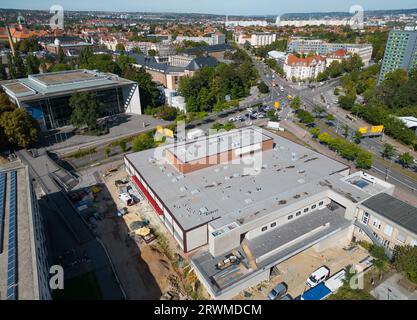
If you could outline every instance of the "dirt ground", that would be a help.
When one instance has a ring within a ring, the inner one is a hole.
[[[294,298],[301,294],[307,289],[306,285],[306,281],[309,275],[315,270],[321,266],[326,265],[331,270],[331,275],[337,272],[347,266],[357,263],[369,255],[363,248],[357,246],[353,251],[344,251],[342,247],[337,247],[318,252],[311,248],[285,261],[278,265],[280,275],[274,277],[268,282],[264,282],[253,288],[245,290],[251,294],[251,297],[245,297],[243,292],[234,299],[250,299],[263,300],[267,299],[267,295],[279,282],[285,282],[288,286],[288,293]]]
[[[133,221],[137,221],[146,218],[150,221],[149,227],[154,231],[160,230],[160,220],[145,199],[134,206],[128,207],[128,213],[123,217],[117,217],[115,213],[108,214],[103,220],[99,221],[97,230],[101,238],[105,244],[113,261],[118,276],[129,299],[160,299],[165,292],[172,289],[172,277],[180,278],[174,269],[170,260],[158,244],[156,240],[149,244],[142,242],[140,244],[133,240],[128,238],[129,229],[128,227]],[[119,208],[125,207],[118,198],[118,190],[113,182],[119,179],[127,178],[127,174],[123,168],[117,172],[105,177],[104,181],[113,203]],[[175,247],[174,243],[170,243],[170,247],[175,251]]]

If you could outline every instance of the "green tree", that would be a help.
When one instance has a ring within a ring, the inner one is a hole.
[[[115,51],[125,51],[125,48],[124,44],[120,43],[117,44],[115,49],[117,50]]]
[[[360,143],[362,138],[363,138],[363,134],[359,131],[357,131],[356,130],[354,139],[357,144],[359,144]]]
[[[135,63],[135,59],[133,57],[123,54],[117,58],[117,63],[121,71],[122,76],[125,73],[129,66]]]
[[[331,135],[329,133],[325,132],[324,132],[318,135],[319,142],[320,141],[322,143],[326,144],[330,144],[330,143],[333,139]]]
[[[164,106],[162,106],[158,108],[156,114],[157,117],[167,121],[171,121],[175,120],[178,114],[178,109],[174,107]]]
[[[310,131],[313,137],[314,138],[318,138],[318,137],[320,133],[320,128],[316,127],[314,129],[313,127]]]
[[[125,140],[121,140],[120,142],[119,140],[119,146],[121,150],[123,153],[127,151],[127,144]]]
[[[159,106],[162,104],[161,97],[161,93],[158,88],[155,82],[152,81],[151,75],[147,73],[144,69],[137,70],[130,66],[129,65],[124,73],[123,72],[123,77],[135,82],[138,83],[140,89],[139,94],[140,92],[140,97],[142,108],[146,110],[147,107],[154,108]]]
[[[329,115],[328,113],[325,117],[326,120],[330,122],[335,120],[335,119],[334,115],[329,113]]]
[[[394,265],[398,272],[403,272],[409,281],[417,284],[417,247],[415,246],[405,245],[407,246],[396,246],[394,249]]]
[[[88,65],[91,58],[92,60],[93,55],[94,55],[91,49],[92,48],[86,47],[80,51],[78,58],[78,63],[81,69],[82,68],[86,68]]]
[[[314,118],[311,113],[307,112],[309,111],[298,109],[296,115],[300,120],[301,122],[307,124],[312,123],[314,122]]]
[[[29,146],[38,139],[38,123],[30,115],[25,109],[21,108],[15,108],[13,111],[3,112],[0,118],[0,125],[8,142],[14,145],[25,148]]]
[[[65,55],[61,46],[59,46],[57,54],[57,59],[56,59],[58,63],[65,63]]]
[[[300,107],[301,103],[301,99],[298,95],[297,97],[295,97],[292,101],[290,105],[290,107],[294,109],[298,109]]]
[[[344,96],[339,96],[338,101],[340,107],[346,110],[351,110],[353,107],[356,100],[356,94],[354,93],[350,93]]]
[[[226,122],[223,127],[225,129],[223,130],[229,131],[236,128],[235,124],[231,122]]]
[[[260,93],[265,94],[269,93],[269,91],[270,91],[268,86],[264,83],[266,82],[261,81],[258,85],[257,87],[258,87]]]
[[[56,72],[67,71],[72,69],[70,65],[63,63],[58,63],[53,65],[52,65],[50,69],[51,72]]]
[[[148,50],[148,55],[151,56],[157,56],[158,55],[158,51],[153,49],[149,49],[151,50]]]
[[[277,115],[276,109],[271,109],[267,111],[267,117],[272,121],[276,121],[278,120],[278,116]]]
[[[97,120],[101,114],[100,109],[100,104],[97,99],[96,95],[92,93],[83,92],[79,92],[73,94],[70,99],[69,104],[72,110],[70,121],[74,126],[79,128],[85,126],[92,130],[96,129],[97,125]]]
[[[318,116],[316,117],[321,118],[323,113],[327,112],[326,111],[323,107],[319,106],[316,105],[313,109],[313,112]]]
[[[7,78],[7,74],[5,65],[4,65],[0,63],[0,80],[6,80]]]
[[[343,136],[347,139],[349,135],[349,129],[350,129],[348,125],[343,125],[342,128],[343,132]]]
[[[216,130],[218,131],[222,129],[223,129],[223,124],[219,123],[220,122],[216,122],[214,123],[213,123],[211,128],[212,130]]]
[[[36,57],[35,56],[30,54],[26,58],[25,64],[26,72],[27,75],[38,74],[39,72],[40,60]]]
[[[134,152],[137,152],[142,151],[148,149],[154,148],[156,144],[152,135],[152,132],[148,133],[145,133],[138,136],[132,141],[133,146],[132,148]]]
[[[14,79],[21,78],[25,76],[26,74],[26,69],[22,58],[20,54],[12,55],[9,52],[8,57],[8,64],[9,78]]]
[[[362,151],[358,153],[356,161],[356,167],[362,169],[369,169],[372,167],[373,163],[372,154],[368,152],[364,151]]]
[[[402,166],[406,168],[407,168],[413,163],[414,159],[413,157],[410,153],[406,152],[399,156],[399,160]]]
[[[396,151],[396,149],[391,145],[387,143],[384,143],[382,155],[385,158],[390,159],[395,155]]]

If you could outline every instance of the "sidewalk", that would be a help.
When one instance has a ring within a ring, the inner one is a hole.
[[[417,158],[417,152],[415,151],[411,148],[399,142],[392,138],[387,135],[384,135],[382,139],[383,143],[388,143],[396,148],[399,153],[401,154],[407,152],[409,152],[416,160]],[[341,108],[337,107],[333,107],[329,110],[336,116],[337,116],[344,121],[346,121],[346,115],[350,115],[351,114],[347,111]],[[359,129],[359,127],[368,127],[373,126],[364,120],[360,118],[355,116],[356,120],[357,121],[351,122],[352,126],[356,128],[357,129]]]
[[[311,133],[305,130],[294,123],[284,119],[281,123],[281,127],[288,131],[292,133],[301,140],[309,145],[316,151],[330,158],[340,162],[351,167],[353,171],[355,167],[350,162],[343,158],[339,156],[334,152],[330,150],[327,146],[323,145],[318,142],[312,137]]]

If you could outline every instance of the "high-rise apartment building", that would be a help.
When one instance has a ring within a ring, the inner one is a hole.
[[[384,80],[386,74],[400,68],[408,71],[413,68],[417,68],[417,31],[396,30],[392,30],[389,34],[386,47],[383,61],[380,74],[379,81],[380,82]]]

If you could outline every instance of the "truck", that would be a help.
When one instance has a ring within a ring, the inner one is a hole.
[[[341,287],[343,286],[343,283],[346,278],[346,270],[342,269],[331,277],[325,281],[320,283],[314,287],[306,291],[300,296],[300,300],[322,300],[334,293]]]

